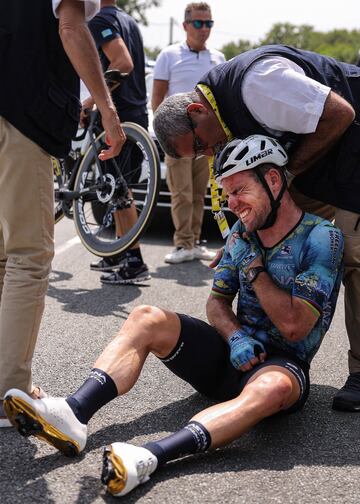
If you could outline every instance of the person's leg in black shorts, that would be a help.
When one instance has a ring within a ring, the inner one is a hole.
[[[148,354],[152,353],[162,360],[166,366],[179,376],[190,383],[200,392],[221,402],[195,415],[184,428],[168,437],[141,447],[115,442],[105,451],[104,460],[103,481],[111,492],[117,495],[124,495],[140,483],[145,482],[156,468],[173,459],[224,445],[237,438],[264,418],[285,411],[290,411],[303,406],[308,388],[308,378],[299,365],[283,357],[272,357],[255,369],[245,374],[239,373],[229,364],[229,354],[227,345],[215,330],[202,321],[150,306],[141,306],[133,310],[115,338],[97,360],[88,378],[79,389],[64,400],[49,398],[33,400],[23,392],[14,390],[5,398],[15,419],[19,419],[19,414],[30,416],[30,426],[36,423],[43,426],[43,431],[30,432],[46,440],[65,453],[69,453],[69,446],[74,447],[76,454],[86,445],[86,425],[94,413],[114,398],[129,391],[136,382]],[[28,422],[21,422],[23,428]]]
[[[163,344],[170,327],[160,332],[164,336],[159,340],[161,348],[153,351],[172,372],[188,382],[202,394],[222,401],[193,416],[185,427],[174,434],[140,447],[124,443],[114,443],[105,450],[103,469],[103,482],[111,493],[118,496],[125,495],[139,484],[145,482],[156,469],[169,461],[188,455],[223,446],[236,439],[266,417],[285,412],[291,413],[303,407],[309,391],[308,368],[286,357],[273,356],[247,373],[239,373],[230,364],[228,346],[217,332],[209,325],[199,320],[183,315],[178,316],[164,312],[160,317],[154,312],[156,318],[169,317],[172,325],[180,325],[178,341],[172,351],[163,357]],[[164,318],[164,324],[160,323],[159,327],[165,328],[167,324]],[[121,489],[117,484],[121,481]]]

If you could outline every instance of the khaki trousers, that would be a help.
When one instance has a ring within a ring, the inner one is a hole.
[[[48,280],[54,249],[53,233],[54,223],[53,178],[50,156],[22,134],[8,122],[0,116],[0,399],[9,388],[15,387],[29,393],[32,389],[31,363],[43,311]]]
[[[200,239],[204,208],[204,199],[209,178],[209,170],[207,156],[202,156],[196,159],[187,158],[175,159],[165,155],[165,161],[167,168],[167,182],[171,195],[171,212],[173,223],[175,228],[174,237],[174,245],[177,247],[183,247],[187,249],[193,248],[196,241]]]
[[[321,202],[308,198],[291,186],[290,192],[297,205],[305,211],[316,214],[329,220],[335,220],[335,224],[342,231],[344,238],[344,263],[345,269],[343,281],[345,289],[345,321],[350,347],[348,354],[349,372],[360,372],[360,215],[352,212],[332,207]]]

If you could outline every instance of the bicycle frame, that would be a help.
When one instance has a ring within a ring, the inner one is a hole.
[[[107,185],[106,177],[103,170],[98,156],[95,156],[96,166],[100,176],[100,182],[80,191],[74,191],[73,188],[77,173],[87,149],[82,146],[80,155],[76,160],[71,170],[69,179],[67,181],[65,186],[58,189],[55,193],[55,197],[56,201],[65,202],[71,202],[85,196],[94,191],[101,191],[106,189]],[[98,152],[98,146],[96,142],[98,135],[102,130],[98,124],[99,120],[99,112],[96,110],[90,112],[90,118],[89,123],[83,134],[79,138],[84,138],[88,140],[85,145],[91,146],[94,152]],[[120,195],[124,201],[117,206],[120,208],[126,208],[131,205],[131,198],[129,198],[129,192],[126,181],[122,174],[121,170],[113,159],[106,161],[111,163],[114,170],[119,181],[118,184],[121,190]],[[60,177],[62,173],[66,173],[65,161],[54,158],[52,158],[52,162],[55,175]],[[64,213],[67,217],[70,217],[70,210],[67,205],[62,205]]]

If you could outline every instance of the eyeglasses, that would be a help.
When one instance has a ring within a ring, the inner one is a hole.
[[[192,24],[192,25],[195,29],[199,29],[203,28],[204,25],[209,29],[213,27],[214,23],[214,21],[212,20],[201,20],[198,19],[194,20],[189,20],[185,22],[188,24]]]
[[[187,114],[189,121],[190,125],[193,136],[193,145],[194,157],[197,157],[198,155],[203,153],[208,147],[207,145],[203,143],[201,139],[196,135],[194,122],[193,121],[189,113]]]

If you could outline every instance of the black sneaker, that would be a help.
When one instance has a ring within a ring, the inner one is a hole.
[[[360,411],[360,372],[356,372],[349,375],[345,384],[342,388],[338,391],[333,400],[332,407],[334,410],[354,412]]]
[[[105,257],[99,261],[90,263],[90,269],[96,271],[100,271],[109,272],[119,267],[121,262],[123,261],[125,257],[124,255],[119,255],[121,256],[111,257]]]
[[[133,267],[126,261],[118,270],[113,272],[108,275],[102,275],[100,279],[102,283],[107,284],[112,284],[116,285],[123,284],[131,284],[140,283],[147,280],[151,278],[147,265],[143,263],[139,266]]]

